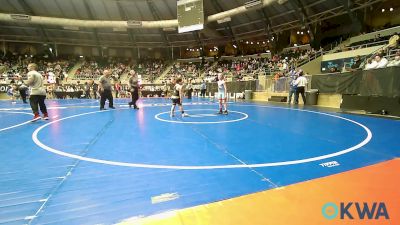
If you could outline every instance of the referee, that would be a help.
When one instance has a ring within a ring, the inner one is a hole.
[[[306,86],[308,82],[306,78],[303,75],[303,71],[301,71],[299,72],[299,76],[294,82],[294,86],[297,86],[295,96],[295,104],[298,104],[299,96],[299,94],[301,94],[303,101],[304,104],[306,104],[305,91],[305,86]]]
[[[98,87],[101,98],[100,99],[100,110],[105,110],[104,106],[107,98],[109,102],[109,108],[111,109],[115,109],[113,105],[112,86],[110,78],[111,78],[111,71],[107,69],[105,70],[104,70],[103,74],[99,79],[99,87]]]
[[[130,77],[128,82],[132,99],[132,101],[128,103],[130,108],[131,107],[132,107],[133,104],[134,109],[139,109],[136,103],[139,98],[139,90],[138,79],[135,71],[133,70],[132,69],[129,73]]]

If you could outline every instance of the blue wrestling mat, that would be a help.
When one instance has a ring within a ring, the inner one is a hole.
[[[32,116],[29,104],[13,104],[9,101],[0,101],[0,224],[114,224],[128,218],[145,216],[222,200],[309,180],[363,167],[399,157],[400,151],[398,142],[400,121],[330,112],[313,107],[292,107],[285,105],[276,105],[249,103],[229,103],[229,115],[218,115],[218,104],[205,99],[184,100],[184,108],[189,117],[182,117],[179,111],[174,118],[169,116],[170,100],[161,98],[149,99],[140,99],[139,110],[128,109],[127,99],[116,99],[116,110],[99,111],[99,103],[95,100],[47,100],[50,121],[29,122]]]

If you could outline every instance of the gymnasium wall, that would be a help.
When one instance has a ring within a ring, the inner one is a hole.
[[[400,67],[391,67],[387,68],[377,69],[372,70],[351,72],[337,74],[313,75],[311,85],[312,89],[318,89],[320,93],[343,94],[365,96],[376,96],[393,97],[400,96]]]

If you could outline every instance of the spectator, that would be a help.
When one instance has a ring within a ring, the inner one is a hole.
[[[84,85],[85,91],[85,98],[91,98],[90,93],[90,87],[91,85],[87,82],[85,82],[85,87]]]
[[[203,81],[200,88],[201,92],[201,97],[205,97],[206,89],[206,83],[204,79]]]
[[[351,71],[355,71],[359,69],[361,65],[361,63],[360,56],[356,56],[354,59],[354,61],[352,65],[351,66],[350,72]]]
[[[290,85],[288,100],[288,104],[291,104],[291,100],[294,93],[295,95],[296,91],[296,87],[295,82],[297,78],[297,72],[294,70],[293,69],[290,73],[289,80],[289,87]]]
[[[193,89],[192,82],[193,81],[189,80],[187,85],[186,87],[188,98],[188,99],[192,99],[192,95]]]
[[[115,81],[114,87],[115,93],[115,97],[118,98],[120,97],[120,93],[122,89],[122,87],[118,81],[116,83]]]
[[[400,66],[400,51],[398,51],[397,50],[396,55],[393,60],[390,61],[387,65],[387,67],[398,66]]]
[[[368,58],[367,63],[365,67],[365,70],[375,69],[376,68],[378,64],[377,63],[374,59],[369,59]]]
[[[10,98],[11,96],[12,104],[16,104],[16,95],[17,91],[16,89],[16,85],[10,85],[7,90],[7,94]]]
[[[376,68],[385,68],[387,66],[388,62],[388,60],[380,55],[376,55],[375,58],[375,62],[376,60],[377,64]]]
[[[16,78],[18,79],[16,84],[18,85],[18,89],[21,97],[23,101],[23,103],[27,103],[27,101],[26,100],[28,87],[27,86],[22,79],[21,75]]]
[[[338,72],[338,71],[337,67],[334,66],[329,68],[329,72],[334,73]]]

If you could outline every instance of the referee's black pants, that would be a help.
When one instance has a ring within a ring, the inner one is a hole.
[[[111,90],[105,90],[100,93],[101,98],[100,99],[100,109],[104,109],[105,103],[108,98],[109,103],[109,107],[112,108],[113,106],[113,98]]]
[[[188,96],[188,99],[192,99],[192,95],[193,89],[189,89],[187,92]]]
[[[20,95],[23,101],[23,103],[27,103],[26,98],[27,98],[26,89],[22,89],[24,90],[19,90]]]
[[[131,107],[132,104],[134,107],[134,108],[138,108],[137,107],[136,103],[139,98],[139,93],[138,88],[134,88],[133,91],[130,92],[131,94],[132,101],[128,103]]]
[[[298,87],[296,88],[295,99],[295,104],[298,104],[299,96],[299,94],[301,94],[303,101],[304,104],[306,104],[305,91],[305,87]]]

